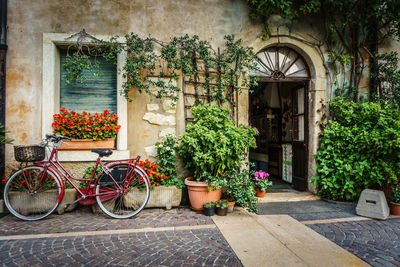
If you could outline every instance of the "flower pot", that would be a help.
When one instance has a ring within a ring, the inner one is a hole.
[[[59,149],[57,150],[82,150],[101,149],[114,149],[115,145],[115,139],[96,140],[86,139],[74,139],[72,140],[63,142],[61,146],[57,148]]]
[[[197,182],[192,180],[194,179],[190,177],[185,179],[185,184],[187,185],[189,197],[190,202],[192,210],[197,211],[202,211],[203,209],[203,205],[208,202],[217,202],[221,197],[222,192],[221,188],[213,190],[212,189],[209,185],[203,182]]]
[[[146,203],[146,208],[150,208],[154,207],[170,209],[173,207],[179,206],[181,201],[182,195],[182,190],[174,186],[158,186],[151,190],[149,200],[147,204]],[[126,207],[137,207],[142,204],[145,197],[145,191],[137,189],[138,188],[133,188],[124,196],[123,200]]]
[[[77,199],[77,192],[76,190],[72,188],[69,188],[64,190],[64,195],[62,201],[58,207],[57,210],[58,214],[63,214],[64,212],[68,212],[73,211],[76,207],[78,203],[71,204],[67,209],[65,209],[65,205],[69,203],[71,203]]]
[[[233,212],[235,203],[235,201],[231,201],[231,203],[230,201],[227,208],[227,212],[229,213]]]
[[[12,207],[19,213],[25,216],[30,215],[28,214],[35,213],[44,212],[49,210],[53,207],[57,200],[57,195],[54,194],[55,190],[48,190],[45,192],[43,192],[39,195],[31,195],[27,193],[23,192],[15,191],[9,192],[9,201]]]
[[[216,208],[216,211],[215,211],[217,215],[222,216],[226,216],[227,214],[228,207],[224,208],[226,209]]]
[[[390,213],[394,215],[400,215],[400,204],[398,203],[390,202]]]
[[[204,215],[209,216],[213,216],[215,213],[215,207],[208,207],[210,208],[203,207],[203,211]]]
[[[256,197],[263,198],[265,196],[266,192],[265,191],[261,191],[259,188],[255,188],[256,192]]]

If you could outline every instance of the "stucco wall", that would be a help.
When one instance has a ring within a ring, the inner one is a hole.
[[[318,42],[322,35],[318,30],[318,23],[311,20],[304,20],[298,24],[292,25],[276,16],[272,17],[270,22],[273,35],[277,36],[264,41],[259,38],[262,26],[249,20],[247,7],[244,0],[189,0],[185,1],[167,0],[75,0],[68,1],[58,0],[8,0],[8,45],[6,86],[7,90],[7,100],[6,109],[8,136],[16,140],[13,144],[33,144],[41,141],[42,83],[43,33],[58,33],[73,34],[84,28],[92,35],[117,35],[122,36],[130,32],[134,32],[144,37],[150,34],[160,40],[168,41],[172,36],[181,36],[185,34],[195,34],[217,46],[222,46],[224,34],[234,34],[243,40],[245,45],[253,46],[256,52],[269,45],[284,44],[291,46],[305,58],[311,70],[312,78],[309,99],[310,118],[309,123],[310,140],[309,151],[309,178],[314,175],[312,154],[316,153],[318,130],[315,123],[319,116],[317,112],[319,99],[328,99],[332,93],[327,89],[329,81],[318,50],[313,44]],[[173,128],[179,136],[184,130],[182,102],[178,102],[175,112],[169,112],[164,108],[163,102],[137,92],[131,92],[133,102],[128,104],[128,125],[122,125],[128,129],[128,148],[130,156],[141,155],[148,158],[152,146],[160,137],[160,131]],[[248,95],[246,89],[239,99],[239,122],[248,123]],[[175,116],[175,124],[157,124],[148,117]],[[12,146],[7,146],[6,155],[7,162],[13,160]],[[159,105],[157,109],[147,104]]]

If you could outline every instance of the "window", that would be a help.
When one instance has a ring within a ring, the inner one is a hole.
[[[70,34],[50,33],[43,33],[43,50],[42,73],[42,118],[41,122],[42,132],[42,138],[46,134],[52,132],[53,114],[58,113],[61,106],[61,102],[66,100],[61,95],[65,93],[61,91],[62,70],[60,69],[62,58],[62,48],[67,47],[72,43],[76,42],[76,38],[69,38]],[[116,79],[113,91],[115,101],[114,108],[119,118],[119,123],[122,127],[117,137],[117,149],[107,160],[129,158],[129,152],[127,149],[127,100],[119,93],[122,89],[123,79],[122,75],[116,71],[122,67],[123,63],[126,59],[126,52],[122,52],[118,55],[117,66],[113,66],[115,70]],[[60,151],[59,155],[60,161],[91,161],[95,160],[97,155],[89,151]],[[111,36],[96,36],[98,39],[109,40]],[[102,106],[99,111],[103,111],[105,106]]]
[[[67,50],[60,50],[60,67],[61,71],[60,76],[60,107],[66,108],[68,110],[75,110],[76,112],[80,112],[84,111],[92,113],[100,113],[107,109],[111,113],[117,113],[117,68],[115,64],[107,61],[101,57],[97,57],[96,61],[99,65],[99,69],[95,72],[93,71],[83,70],[82,77],[85,82],[83,83],[79,81],[69,85],[66,82],[66,74],[65,69],[61,66],[66,62]],[[93,63],[95,61],[94,56],[92,60]]]

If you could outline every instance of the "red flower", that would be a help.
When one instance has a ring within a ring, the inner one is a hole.
[[[2,181],[3,184],[6,184],[7,182],[6,178],[5,180],[4,178]]]

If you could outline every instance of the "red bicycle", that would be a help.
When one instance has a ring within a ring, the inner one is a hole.
[[[21,167],[7,180],[4,191],[4,202],[9,211],[15,216],[23,220],[38,220],[46,217],[56,210],[64,195],[64,183],[63,178],[79,193],[76,200],[67,204],[65,208],[72,204],[79,202],[84,205],[98,204],[102,211],[110,217],[121,219],[130,218],[138,214],[146,205],[150,196],[150,181],[145,171],[136,165],[141,158],[109,161],[104,163],[100,158],[112,155],[112,150],[95,149],[91,151],[99,155],[92,173],[90,179],[76,178],[59,162],[57,147],[61,145],[64,140],[72,140],[68,137],[47,134],[40,146],[33,146],[15,147],[15,157],[18,162],[33,162],[31,166],[25,166],[21,163]],[[86,182],[87,186],[80,190],[71,180]],[[50,155],[48,160],[43,161],[45,157],[45,148],[49,149]],[[97,167],[101,166],[101,173],[95,178]]]

